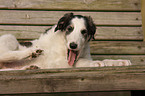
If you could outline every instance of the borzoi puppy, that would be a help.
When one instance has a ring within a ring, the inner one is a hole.
[[[33,46],[27,47],[20,45],[14,36],[9,34],[1,36],[0,39],[0,66],[1,70],[18,70],[38,68],[44,69],[57,68],[62,68],[83,67],[93,67],[114,66],[126,66],[131,64],[130,61],[126,60],[112,60],[96,61],[92,61],[90,53],[89,41],[93,39],[94,39],[94,35],[96,31],[96,27],[91,17],[88,17],[80,15],[74,15],[73,13],[69,13],[67,14],[66,14],[59,20],[57,25],[55,25],[46,32],[40,36],[40,38],[36,40],[32,41],[31,40]]]

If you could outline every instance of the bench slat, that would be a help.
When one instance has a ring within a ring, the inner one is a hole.
[[[42,25],[52,25],[56,24],[61,17],[66,13],[73,12],[71,11],[68,12],[64,11],[26,11],[4,10],[0,10],[0,24],[29,24],[33,25],[37,24]],[[125,25],[140,26],[142,25],[141,14],[140,12],[74,12],[75,14],[79,14],[87,16],[91,16],[96,24],[99,25]]]
[[[142,27],[97,27],[97,31],[95,37],[96,40],[143,40],[143,36]]]
[[[67,92],[75,92],[94,91],[119,91],[124,90],[122,91],[129,90],[145,90],[145,81],[144,83],[145,78],[145,74],[144,72],[145,66],[131,66],[127,67],[114,67],[94,68],[77,68],[67,69],[39,70],[35,70],[19,71],[1,72],[0,79],[0,88],[1,88],[0,92],[1,94],[30,93],[40,93]]]
[[[104,26],[100,27],[101,26],[97,27],[97,31],[95,37],[96,40],[143,40],[142,29],[141,27],[102,27]],[[5,33],[10,34],[12,34],[16,36],[18,40],[19,39],[34,39],[39,38],[40,34],[42,34],[47,29],[51,27],[52,26],[5,26],[1,25],[0,28],[0,35],[7,34]]]
[[[48,1],[44,0],[15,0],[16,1],[12,0],[0,0],[0,8],[13,9],[39,9],[56,10],[129,10],[133,11],[140,10],[140,5],[141,7],[140,0],[118,0],[120,1],[116,0],[67,0],[69,1],[65,0],[46,0]]]
[[[134,54],[138,55],[136,54],[140,55],[145,54],[145,43],[143,42],[127,41],[93,41],[90,43],[91,49],[91,53],[94,54],[123,54],[125,55],[130,54],[134,55]]]

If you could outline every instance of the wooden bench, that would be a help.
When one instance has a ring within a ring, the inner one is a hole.
[[[87,96],[93,96],[96,94],[103,96],[112,96],[112,95],[119,96],[134,96],[137,94],[144,94],[144,92],[138,90],[145,90],[145,43],[141,41],[143,41],[142,23],[141,14],[141,4],[140,0],[67,0],[69,1],[63,0],[0,0],[0,35],[8,33],[15,35],[21,43],[30,41],[30,40],[38,38],[46,29],[57,23],[58,19],[66,13],[72,12],[75,14],[79,14],[89,16],[91,16],[96,24],[97,29],[97,33],[95,36],[96,40],[91,42],[91,53],[94,60],[113,59],[126,59],[131,60],[133,66],[123,67],[115,67],[93,68],[84,68],[64,69],[38,70],[14,71],[4,72],[0,72],[0,94],[31,95],[37,96],[46,95],[54,96],[67,95],[71,96],[74,95],[78,96],[82,95]],[[111,95],[108,95],[109,92]]]

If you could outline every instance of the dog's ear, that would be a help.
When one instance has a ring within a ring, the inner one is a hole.
[[[61,30],[61,31],[65,30],[68,25],[69,25],[70,21],[73,17],[74,16],[73,13],[68,13],[66,14],[61,18],[60,19],[58,22],[56,29],[55,27],[55,33],[57,30]]]
[[[86,26],[87,24],[88,36],[89,37],[88,41],[96,39],[94,37],[94,36],[96,32],[96,26],[93,21],[91,17],[89,16],[90,17],[85,16],[85,18],[87,22]]]

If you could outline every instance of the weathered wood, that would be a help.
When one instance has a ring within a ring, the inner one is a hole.
[[[142,55],[145,54],[145,43],[143,42],[127,41],[94,41],[90,43],[91,49],[91,53],[94,54],[123,54],[125,55],[130,54],[134,54],[138,55],[136,54],[140,55],[138,54]]]
[[[0,10],[0,24],[32,24],[47,25],[51,25],[56,24],[61,17],[66,13],[73,12],[71,11],[39,11],[26,11],[4,10]],[[132,25],[141,26],[142,22],[141,17],[141,13],[139,12],[75,12],[73,13],[87,16],[91,16],[96,24],[99,25]]]
[[[46,31],[46,29],[50,28],[52,26],[2,26],[1,24],[0,29],[0,35],[8,34],[12,34],[18,39],[36,39],[40,37],[40,35]]]
[[[65,69],[61,69],[41,70],[36,70],[16,71],[12,71],[0,72],[0,89],[1,87],[0,94],[29,93],[42,93],[47,92],[45,93],[62,92],[75,92],[94,91],[110,91],[133,90],[145,90],[145,85],[144,78],[145,80],[145,75],[144,70],[145,72],[145,66],[131,66],[127,67],[113,67],[93,68],[79,68]]]
[[[140,6],[141,6],[140,0],[118,0],[120,1],[116,0],[100,0],[102,1],[98,0],[54,0],[56,1],[50,0],[40,0],[42,1],[38,0],[8,0],[10,1],[4,0],[0,0],[0,8],[13,9],[41,9],[58,10],[129,10],[133,11],[140,10]]]
[[[97,27],[97,31],[95,37],[96,40],[143,40],[142,29],[141,27]],[[7,34],[12,34],[16,36],[18,40],[19,39],[34,39],[39,38],[40,34],[42,34],[47,29],[51,27],[52,26],[2,26],[1,24],[0,29],[0,35]]]
[[[145,55],[92,55],[92,58],[95,60],[101,60],[101,61],[105,59],[111,59],[116,60],[120,59],[125,60],[130,60],[133,66],[134,65],[145,65]]]
[[[110,59],[126,59],[131,60],[133,65],[144,65],[142,66],[116,67],[92,68],[84,68],[64,69],[32,70],[20,71],[0,72],[0,94],[36,93],[34,95],[40,95],[38,93],[45,93],[44,96],[48,93],[63,92],[83,92],[108,91],[127,91],[127,95],[130,95],[127,90],[145,90],[145,81],[144,83],[145,75],[145,42],[125,41],[92,41],[91,44],[91,51],[93,59],[97,60]],[[44,25],[51,25],[56,24],[60,17],[69,12],[74,12],[75,14],[79,14],[88,16],[90,15],[93,19],[96,25],[100,25],[95,36],[96,40],[143,40],[142,28],[140,27],[142,23],[140,11],[140,0],[77,0],[41,0],[0,0],[0,35],[7,33],[14,34],[17,38],[21,40],[28,39],[35,39],[39,37],[47,28],[47,26],[41,26]],[[87,95],[84,93],[69,93],[72,95]],[[3,10],[5,9],[32,9],[30,10]],[[70,11],[73,10],[86,10],[82,12],[80,11]],[[54,10],[62,10],[60,11],[52,11]],[[60,94],[64,96],[68,94]],[[104,25],[107,26],[109,25],[109,27],[104,27]],[[39,9],[37,10],[31,10],[33,9]],[[66,12],[65,10],[71,10]],[[2,24],[6,25],[8,26],[3,26]],[[22,26],[26,24],[28,26]],[[16,26],[9,26],[14,25]],[[38,26],[31,26],[36,25]]]
[[[142,28],[140,27],[97,27],[97,31],[95,37],[96,40],[143,40],[143,35]]]

